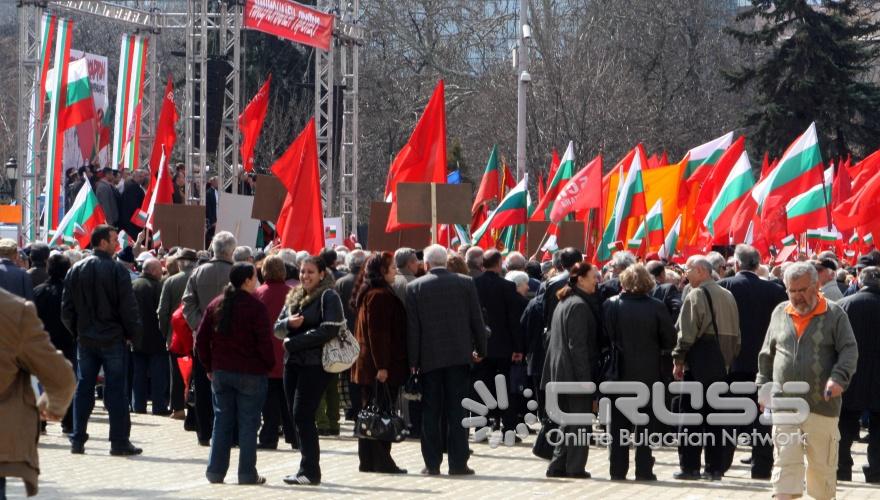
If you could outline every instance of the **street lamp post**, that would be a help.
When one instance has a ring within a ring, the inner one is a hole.
[[[517,171],[517,179],[521,180],[526,172],[526,111],[527,91],[531,78],[529,71],[529,57],[527,44],[531,37],[531,29],[528,23],[528,0],[519,0],[518,23],[518,49],[516,53],[517,73],[517,145],[516,149]]]
[[[6,185],[4,189],[4,195],[11,200],[17,199],[16,194],[17,170],[17,161],[14,156],[9,158],[5,165],[5,173]]]

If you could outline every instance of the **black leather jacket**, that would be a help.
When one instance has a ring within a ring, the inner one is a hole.
[[[141,336],[142,326],[138,306],[132,288],[130,275],[123,265],[113,260],[110,254],[96,249],[93,256],[78,262],[68,273],[65,279],[62,300],[62,320],[66,327],[77,337],[80,344],[89,347],[107,347],[118,341]]]
[[[285,305],[274,327],[276,337],[280,339],[290,339],[285,343],[286,353],[284,363],[301,366],[322,366],[322,352],[324,344],[339,334],[340,327],[346,323],[341,300],[336,291],[332,288],[324,291],[321,297],[307,304],[301,311]],[[302,314],[304,320],[302,325],[296,329],[289,328],[288,323],[289,318],[298,313]]]

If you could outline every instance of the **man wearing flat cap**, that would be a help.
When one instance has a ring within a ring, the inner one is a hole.
[[[811,261],[818,274],[821,293],[829,300],[836,303],[844,297],[836,283],[836,273],[838,266],[836,261],[825,257],[824,259]]]

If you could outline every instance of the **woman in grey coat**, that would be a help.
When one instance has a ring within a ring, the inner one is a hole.
[[[598,274],[597,269],[585,261],[575,265],[570,271],[568,282],[556,295],[560,301],[553,314],[548,335],[545,361],[542,375],[541,388],[545,389],[548,382],[589,382],[592,378],[592,370],[598,355],[597,343],[599,324],[595,311],[598,307],[598,297],[596,293]],[[574,425],[561,421],[558,436],[548,436],[548,440],[557,443],[546,473],[547,477],[591,478],[585,467],[588,456],[588,425]],[[592,395],[559,395],[559,408],[566,414],[591,412],[592,407]]]

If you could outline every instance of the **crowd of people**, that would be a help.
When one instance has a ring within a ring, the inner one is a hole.
[[[0,240],[0,297],[4,328],[0,343],[23,346],[0,350],[0,394],[27,373],[41,378],[43,419],[60,420],[73,454],[86,453],[87,427],[98,394],[109,414],[110,455],[125,456],[144,452],[130,441],[131,411],[178,419],[208,451],[206,480],[224,483],[233,446],[239,447],[238,484],[262,484],[267,480],[257,472],[257,449],[277,449],[281,440],[300,452],[299,467],[282,481],[295,486],[321,484],[320,437],[340,434],[340,419],[357,420],[359,411],[384,399],[407,422],[410,439],[420,439],[424,475],[440,475],[445,453],[449,476],[472,475],[470,432],[461,422],[472,414],[461,405],[466,397],[479,402],[475,381],[493,389],[499,374],[505,378],[511,404],[485,412],[486,426],[502,435],[514,431],[530,410],[522,390],[534,390],[540,406],[533,454],[548,460],[547,477],[588,478],[589,442],[550,441],[554,429],[573,434],[610,433],[608,477],[625,481],[630,470],[629,445],[620,439],[621,432],[663,432],[667,426],[649,411],[648,422],[633,422],[612,403],[609,426],[557,423],[545,412],[548,383],[634,381],[648,385],[677,381],[701,381],[704,393],[667,396],[671,411],[708,415],[707,387],[714,382],[807,382],[808,417],[799,424],[764,425],[758,417],[738,430],[764,436],[798,433],[810,435],[806,442],[753,441],[749,462],[753,479],[769,480],[778,499],[807,493],[815,498],[833,498],[837,481],[853,480],[851,446],[869,428],[865,481],[880,483],[880,406],[872,388],[880,382],[878,326],[880,322],[880,251],[864,255],[848,269],[832,251],[769,268],[754,248],[739,244],[728,259],[716,252],[690,257],[684,267],[650,256],[641,262],[629,252],[618,251],[603,268],[590,264],[576,248],[561,249],[544,263],[511,253],[466,246],[453,250],[434,244],[422,250],[401,248],[392,254],[340,247],[312,255],[287,249],[261,250],[239,245],[228,231],[214,234],[208,252],[184,248],[150,250],[140,244],[120,249],[117,227],[103,224],[93,231],[88,251],[35,243],[22,250],[12,240]],[[734,461],[735,445],[720,438],[725,426],[702,423],[665,430],[717,437],[701,443],[681,442],[677,480],[721,480]],[[358,436],[359,472],[406,474],[393,458],[391,442]],[[361,348],[352,368],[337,375],[323,370],[322,347],[347,327]],[[0,463],[0,477],[24,477],[30,494],[36,491],[36,448]],[[557,403],[564,413],[590,413],[597,405],[599,395],[562,394]],[[646,443],[635,444],[635,480],[654,481],[652,448]],[[0,416],[17,410],[0,401]],[[756,393],[752,397],[763,408],[771,404]],[[417,389],[421,398],[402,397]],[[11,425],[0,434],[20,432]]]

